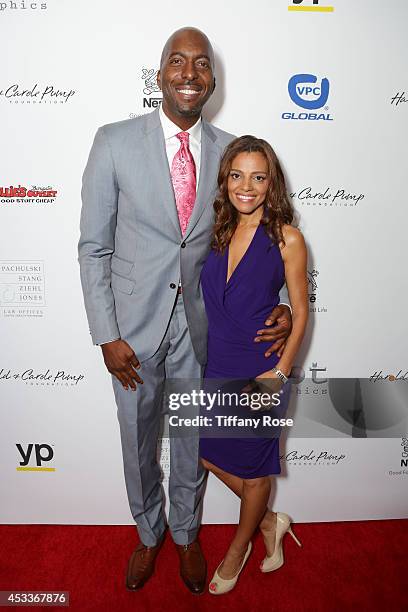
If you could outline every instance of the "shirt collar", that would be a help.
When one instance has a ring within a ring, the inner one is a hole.
[[[161,105],[159,111],[159,115],[161,123],[163,130],[165,141],[175,136],[183,130],[178,126],[171,121],[164,112]],[[186,130],[190,135],[190,139],[193,139],[199,146],[201,143],[201,131],[202,127],[201,116],[196,123],[187,130]]]

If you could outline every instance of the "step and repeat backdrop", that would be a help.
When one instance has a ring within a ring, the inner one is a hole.
[[[407,517],[408,502],[408,450],[405,390],[408,386],[406,236],[406,149],[408,118],[407,36],[408,4],[403,0],[269,0],[193,3],[189,1],[144,3],[125,0],[0,1],[1,54],[0,91],[1,168],[0,183],[0,465],[0,521],[7,523],[132,523],[125,490],[119,434],[113,391],[99,348],[92,345],[83,305],[77,258],[81,177],[96,130],[101,125],[150,112],[162,103],[156,77],[162,46],[174,29],[191,24],[207,33],[215,48],[217,88],[204,113],[214,124],[236,135],[250,133],[269,140],[284,166],[291,198],[308,245],[310,318],[307,336],[296,367],[304,382],[293,391],[294,412],[312,425],[281,438],[281,475],[276,479],[272,507],[290,513],[297,522]],[[237,499],[213,478],[208,479],[203,522],[234,522],[238,517]],[[164,436],[159,448],[165,485],[169,467],[169,440]],[[367,419],[373,406],[385,418]]]

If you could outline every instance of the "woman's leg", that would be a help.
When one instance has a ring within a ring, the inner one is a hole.
[[[201,461],[205,469],[209,470],[223,482],[231,490],[239,497],[241,498],[242,492],[243,483],[243,479],[230,473],[226,472],[217,466],[202,458],[201,457]]]
[[[218,572],[221,578],[230,579],[236,575],[241,565],[249,543],[255,531],[266,511],[271,485],[269,477],[263,477],[264,478],[244,479],[243,482],[239,522],[236,532]]]
[[[238,571],[246,551],[249,542],[257,526],[263,529],[272,530],[276,524],[276,514],[271,512],[267,508],[271,485],[270,478],[266,477],[250,479],[243,479],[229,473],[203,459],[202,460],[204,467],[212,472],[241,498],[241,503],[239,524],[235,535],[222,564],[219,571],[220,576],[225,579],[232,578]]]
[[[202,458],[201,460],[205,468],[210,471],[226,485],[231,490],[240,498],[242,497],[243,479],[239,477],[224,471],[217,466]],[[276,513],[266,508],[266,511],[258,526],[262,533],[268,534],[270,537],[276,530],[276,525],[277,517]],[[268,556],[272,556],[274,550],[270,550],[270,546],[267,542],[274,541],[273,537],[266,539],[265,537],[265,544]]]

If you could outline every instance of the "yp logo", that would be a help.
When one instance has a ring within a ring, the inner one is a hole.
[[[29,443],[25,448],[20,444],[16,444],[18,450],[22,459],[19,463],[19,467],[16,468],[17,471],[41,471],[54,472],[56,467],[43,466],[43,464],[52,461],[54,454],[52,446],[45,444],[37,444]]]
[[[291,4],[287,7],[289,11],[302,12],[334,12],[334,6],[325,6],[319,5],[319,0],[312,0],[312,2],[309,0],[303,1],[305,0],[293,0]]]
[[[329,109],[325,106],[329,96],[330,86],[328,78],[322,78],[320,83],[315,75],[309,74],[296,74],[289,79],[288,86],[288,92],[291,99],[298,107],[308,110],[316,110],[325,107],[324,111]],[[333,117],[329,113],[323,112],[318,113],[298,112],[284,112],[281,119],[304,120],[321,120],[332,121]]]

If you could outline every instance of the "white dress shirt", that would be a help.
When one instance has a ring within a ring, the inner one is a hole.
[[[176,135],[184,130],[172,122],[163,111],[162,106],[159,107],[159,115],[164,134],[166,152],[170,170],[171,172],[172,162],[174,157],[180,147],[180,142]],[[189,147],[195,162],[196,170],[196,190],[198,186],[200,168],[201,154],[201,132],[202,128],[201,123],[201,116],[196,123],[186,131],[190,134],[189,141]]]

